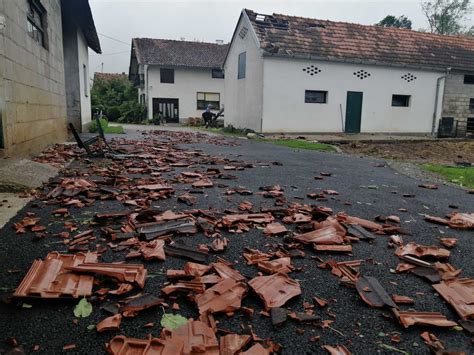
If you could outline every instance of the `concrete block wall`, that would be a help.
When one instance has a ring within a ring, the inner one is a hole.
[[[442,117],[452,117],[459,122],[459,134],[464,136],[467,119],[469,117],[474,117],[474,111],[469,109],[469,105],[470,99],[474,99],[474,84],[464,84],[464,75],[473,73],[458,73],[450,73],[446,79],[445,84],[445,88],[443,100],[443,110]]]
[[[4,17],[4,26],[0,28],[0,74],[0,78],[3,88],[3,109],[0,103],[0,110],[3,110],[3,118],[4,156],[24,156],[33,154],[40,151],[48,145],[63,141],[67,138],[64,66],[61,21],[61,10],[59,0],[41,1],[47,12],[47,49],[30,37],[27,31],[27,22],[28,0],[13,1],[9,0],[0,0],[0,18]]]

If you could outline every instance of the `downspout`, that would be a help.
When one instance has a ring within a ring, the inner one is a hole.
[[[146,96],[147,114],[147,119],[150,119],[150,113],[149,94],[149,89],[148,74],[148,70],[149,66],[147,65],[144,66],[145,72],[145,78]],[[152,116],[151,118],[153,118]]]
[[[437,79],[436,89],[435,102],[432,124],[431,134],[434,138],[435,136],[436,126],[436,122],[438,111],[439,95],[439,91],[441,80],[445,79],[449,74],[451,70],[450,66],[449,68],[446,68],[446,74],[438,78]],[[443,91],[443,95],[444,97],[444,93]]]

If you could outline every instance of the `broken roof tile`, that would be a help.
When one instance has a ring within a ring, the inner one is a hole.
[[[143,293],[144,294],[139,294],[135,296],[130,297],[126,302],[120,309],[125,317],[133,317],[139,312],[143,310],[163,304],[163,300],[151,294]]]
[[[267,213],[258,213],[254,214],[231,214],[227,215],[222,218],[222,224],[227,227],[229,227],[239,222],[248,223],[264,224],[273,222],[274,219],[272,215]]]
[[[211,269],[211,265],[205,265],[197,263],[191,262],[187,262],[184,267],[184,272],[185,270],[186,275],[193,276],[201,276],[206,273]]]
[[[225,264],[221,262],[216,262],[218,263],[213,263],[212,266],[221,277],[226,279],[230,278],[236,281],[247,281],[246,277],[241,274],[236,270]]]
[[[407,296],[397,295],[398,294],[393,294],[392,296],[392,300],[397,304],[410,304],[410,305],[415,303],[414,299],[411,298]]]
[[[443,281],[438,284],[434,284],[433,287],[455,310],[462,319],[474,319],[474,280],[466,278],[461,278],[448,281]]]
[[[249,343],[251,339],[250,335],[228,334],[220,337],[220,355],[236,355]]]
[[[393,308],[392,310],[399,321],[405,328],[407,328],[413,325],[422,325],[442,327],[452,327],[457,325],[457,323],[453,321],[448,320],[444,315],[438,312],[420,312],[412,311],[414,312],[404,311],[399,311]]]
[[[331,226],[327,226],[307,233],[294,236],[294,239],[305,244],[309,244],[313,243],[320,244],[340,244],[344,243],[344,234],[338,232],[335,228]]]
[[[246,285],[242,282],[238,282],[231,278],[227,278],[207,290],[203,293],[196,296],[195,299],[201,314],[208,312],[212,313],[221,312],[231,312],[240,308],[242,299],[247,290]]]
[[[266,308],[279,307],[283,306],[290,299],[301,294],[300,284],[296,281],[290,278],[285,274],[277,273],[270,276],[258,276],[249,281],[248,283],[264,302]]]
[[[361,298],[369,305],[373,307],[382,307],[387,306],[393,308],[399,308],[393,301],[387,293],[383,287],[376,278],[368,276],[361,276],[356,282],[356,288]]]
[[[165,242],[162,240],[157,239],[146,243],[141,243],[139,249],[145,260],[151,260],[155,259],[158,260],[163,261],[166,259],[164,250]]]
[[[288,231],[286,227],[281,224],[281,223],[276,222],[274,223],[270,223],[264,228],[263,233],[266,235],[276,235],[285,233]]]
[[[343,345],[332,346],[328,345],[324,345],[322,346],[329,354],[334,355],[351,355],[351,352]]]
[[[97,253],[79,253],[74,255],[62,254],[55,252],[50,252],[44,260],[35,260],[24,278],[13,294],[14,297],[36,297],[47,298],[70,297],[79,297],[90,296],[92,292],[93,282],[93,276],[89,275],[79,275],[68,272],[68,268],[83,264],[97,261]]]
[[[269,355],[270,353],[268,350],[264,348],[261,344],[257,343],[256,344],[246,351],[242,352],[241,355]]]
[[[122,315],[120,313],[115,315],[108,317],[104,319],[96,325],[96,328],[98,332],[103,332],[109,330],[118,330],[122,319]]]
[[[131,283],[143,288],[146,280],[147,270],[142,264],[124,264],[102,263],[94,263],[88,262],[73,266],[69,266],[65,269],[78,273],[93,273],[111,277],[116,279],[121,282]]]
[[[449,222],[449,226],[452,228],[459,229],[474,229],[474,213],[460,213],[456,212],[451,215]]]
[[[261,261],[257,263],[257,267],[258,269],[271,274],[280,273],[285,273],[285,274],[290,272],[294,269],[292,265],[291,264],[291,258],[289,257],[284,257],[282,258],[281,258],[269,261]]]
[[[394,253],[398,256],[403,256],[410,255],[415,256],[419,258],[427,257],[440,258],[448,258],[450,255],[450,251],[446,249],[433,246],[425,246],[419,245],[414,242],[411,242],[407,244],[398,248]]]
[[[445,237],[443,238],[439,238],[440,243],[444,246],[449,248],[453,248],[457,243],[458,239],[457,238]]]

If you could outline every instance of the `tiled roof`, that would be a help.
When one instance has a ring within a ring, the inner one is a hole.
[[[401,66],[442,69],[449,67],[461,70],[474,71],[474,38],[462,36],[446,36],[403,29],[373,26],[289,16],[279,14],[267,15],[260,15],[250,10],[245,10],[254,28],[265,55],[333,60],[337,61],[358,62],[385,65]]]
[[[124,73],[105,73],[95,72],[94,75],[94,81],[95,79],[106,80],[106,81],[111,80],[117,78],[123,78],[127,79],[128,77],[128,75]]]
[[[199,42],[183,41],[159,39],[143,38],[134,38],[132,42],[135,50],[137,59],[139,64],[165,65],[187,67],[214,68],[221,68],[228,48],[228,44],[222,44]]]

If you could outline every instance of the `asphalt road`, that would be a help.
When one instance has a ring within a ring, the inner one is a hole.
[[[462,268],[464,277],[474,277],[473,247],[473,231],[458,231],[425,222],[420,214],[427,213],[441,217],[453,210],[448,205],[457,205],[462,212],[474,212],[474,196],[454,187],[442,185],[437,191],[418,188],[418,181],[398,174],[389,167],[376,167],[380,161],[338,154],[299,150],[254,141],[238,140],[239,146],[194,145],[185,147],[194,149],[199,148],[208,153],[254,163],[256,168],[230,172],[239,180],[223,181],[231,187],[241,185],[257,193],[259,186],[280,184],[283,188],[288,201],[316,203],[305,197],[307,193],[331,189],[341,193],[320,204],[332,208],[334,212],[345,211],[351,215],[372,220],[377,215],[399,215],[402,221],[401,226],[410,232],[412,236],[404,236],[404,242],[413,241],[425,245],[439,245],[437,239],[440,235],[459,237],[458,245],[452,251],[449,262],[456,267]],[[387,245],[388,237],[380,236],[371,244],[364,242],[353,243],[353,256],[317,254],[306,247],[306,258],[293,260],[294,265],[304,270],[289,275],[301,283],[302,295],[289,301],[284,307],[303,312],[303,302],[311,302],[314,295],[329,300],[329,309],[314,308],[321,318],[334,320],[331,326],[338,331],[288,321],[282,328],[274,329],[269,318],[259,314],[263,307],[261,300],[250,291],[242,305],[256,309],[252,320],[238,312],[232,317],[218,315],[219,327],[240,333],[242,325],[252,325],[255,333],[262,338],[269,338],[283,345],[283,354],[325,354],[320,345],[345,345],[353,354],[395,353],[380,347],[380,342],[414,354],[430,353],[420,337],[421,331],[428,330],[440,338],[448,349],[474,353],[470,338],[465,332],[448,329],[420,327],[402,328],[387,310],[371,308],[362,301],[355,290],[341,286],[337,277],[328,270],[317,268],[318,262],[310,257],[317,255],[324,259],[348,260],[373,258],[374,264],[367,263],[362,266],[362,275],[377,277],[389,294],[405,295],[415,299],[415,305],[401,308],[422,311],[438,311],[446,315],[448,319],[457,320],[459,316],[435,292],[428,282],[412,274],[395,274],[389,271],[396,267],[399,260]],[[74,322],[73,307],[77,301],[61,301],[27,300],[32,308],[22,308],[22,302],[0,303],[0,341],[13,336],[27,353],[36,345],[40,346],[39,353],[50,354],[61,353],[64,345],[75,343],[76,347],[71,353],[89,354],[104,353],[105,343],[116,335],[121,334],[144,339],[148,333],[159,337],[162,311],[158,308],[142,312],[137,317],[124,319],[119,332],[98,333],[86,328],[109,315],[96,304],[91,316]],[[64,224],[51,216],[51,211],[58,207],[32,201],[0,231],[0,294],[5,298],[20,282],[35,258],[43,258],[51,250],[66,251],[66,247],[51,236],[34,242],[32,232],[16,235],[11,225],[22,219],[28,211],[35,212],[50,232],[61,232]],[[244,247],[267,250],[271,242],[278,242],[278,237],[264,237],[261,230],[253,229],[241,235],[227,234],[231,242],[223,255],[227,260],[239,262],[235,268],[248,277],[256,276],[257,269],[244,263],[242,255]],[[198,196],[197,208],[213,207],[222,210],[237,207],[239,202],[246,200],[253,202],[255,207],[272,206],[274,201],[257,195],[247,196],[232,196],[230,201],[223,193],[226,189],[215,187]],[[158,296],[166,278],[161,273],[167,269],[181,269],[187,261],[169,256],[165,262],[144,262],[149,271],[155,273],[147,281],[146,290]],[[119,202],[96,202],[93,207],[71,210],[72,216],[83,223],[81,230],[86,230],[93,212],[123,210]],[[193,303],[180,297],[180,314],[195,318],[199,315]],[[154,207],[180,209],[188,208],[172,199],[159,201]],[[191,237],[180,237],[192,246],[210,241],[204,236],[199,234]],[[101,259],[106,262],[123,260],[124,253],[113,253],[109,251]],[[321,171],[333,173],[322,181],[314,179]],[[399,332],[401,340],[398,344],[390,342],[391,336]],[[153,329],[142,328],[148,322],[156,322]],[[174,176],[183,169],[177,168],[167,176]],[[320,336],[320,341],[310,342],[309,337]],[[406,193],[415,194],[415,198],[403,198]],[[9,349],[8,345],[0,342],[0,349]],[[177,194],[187,186],[178,186]],[[406,208],[409,212],[399,212],[398,208]],[[297,329],[305,329],[302,334],[297,333]],[[378,187],[369,190],[369,184]],[[267,164],[278,161],[281,165]],[[8,272],[17,268],[20,272]]]

